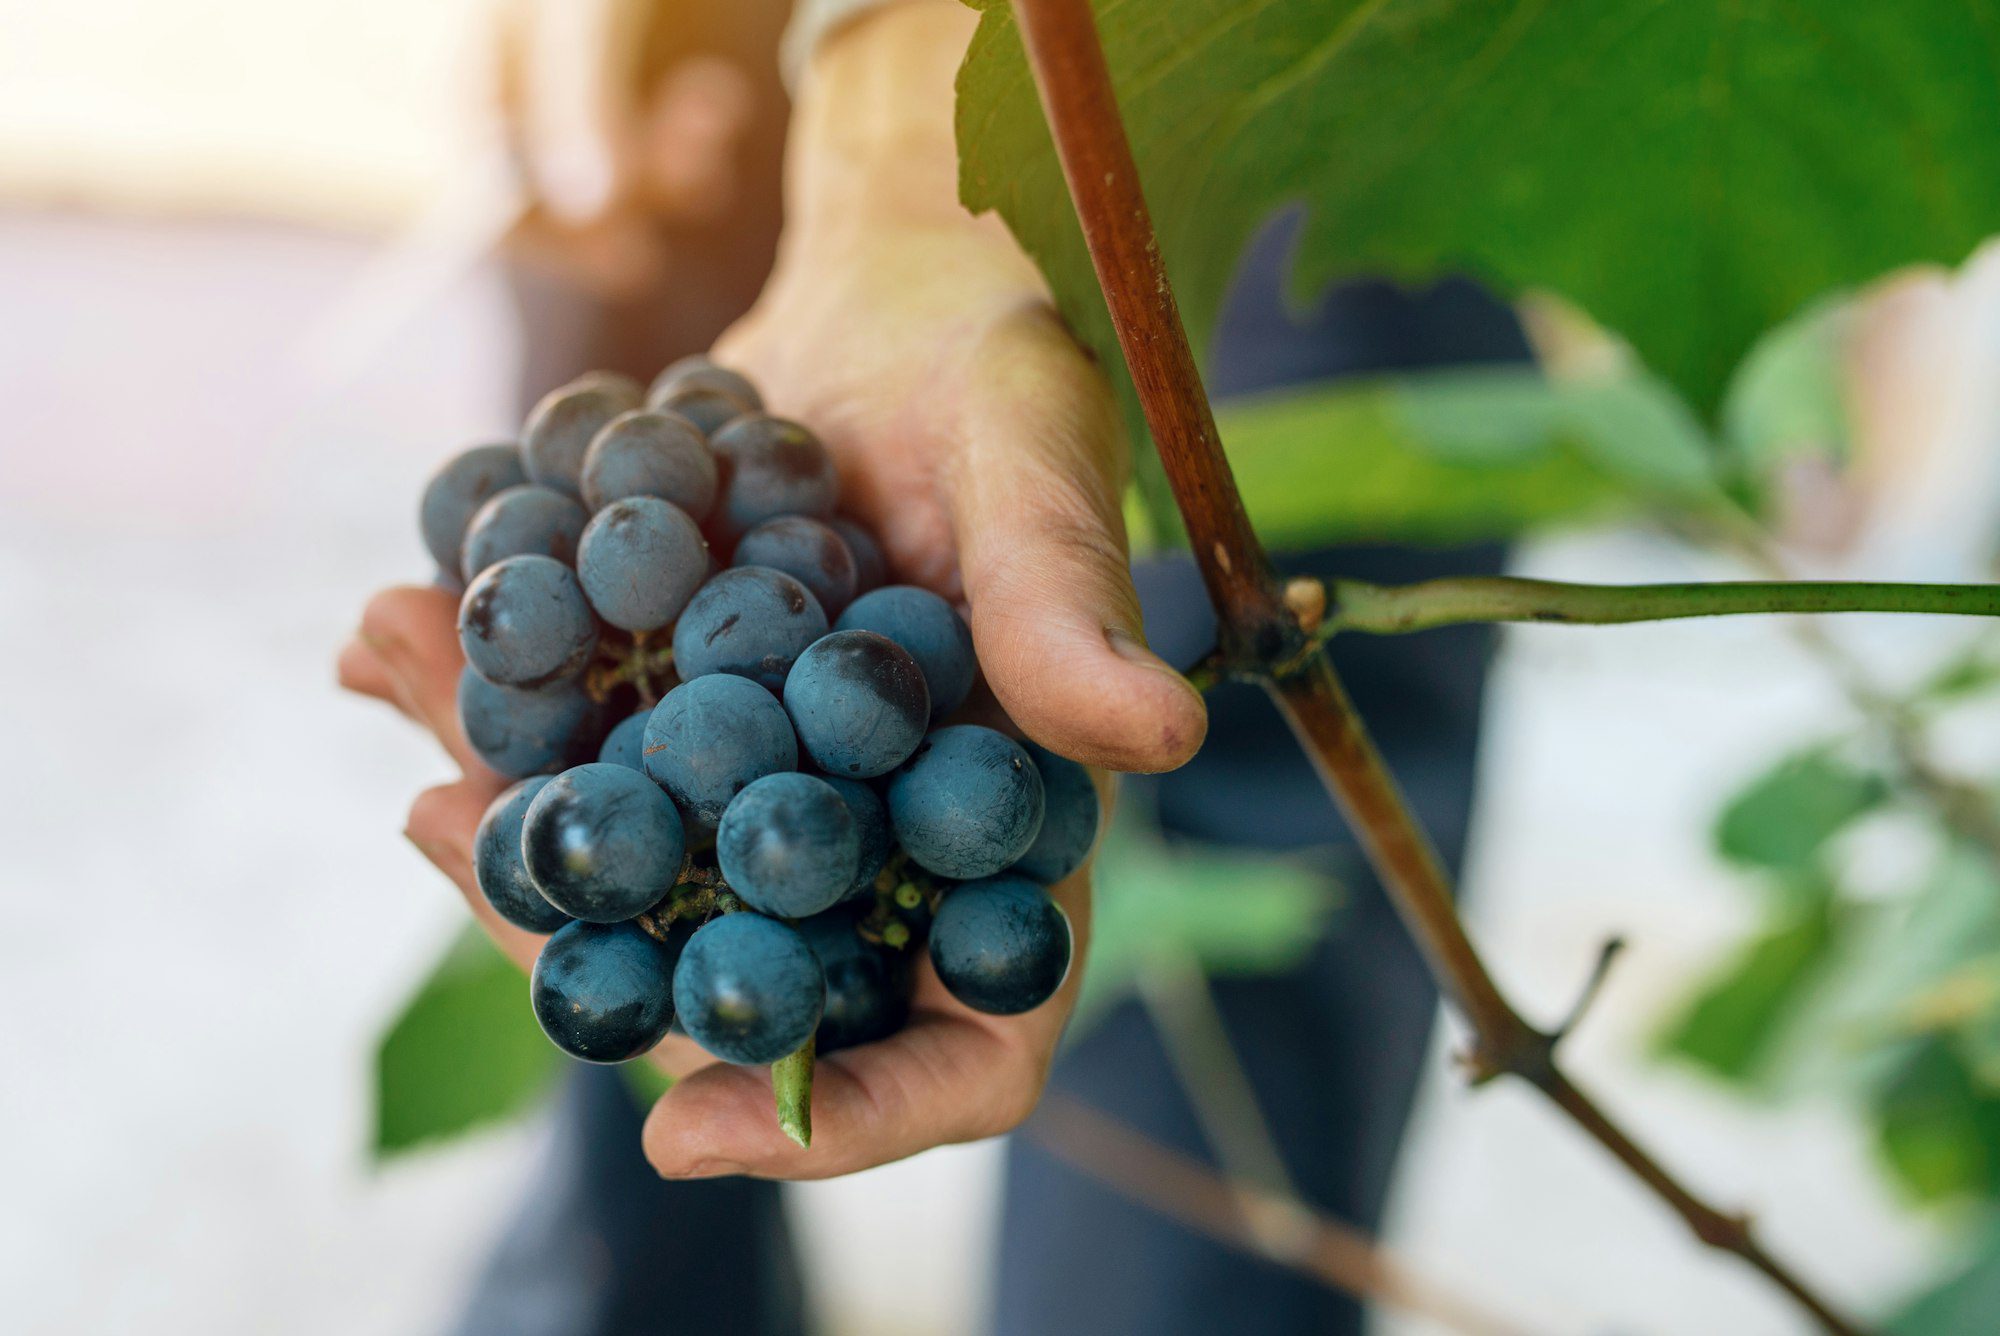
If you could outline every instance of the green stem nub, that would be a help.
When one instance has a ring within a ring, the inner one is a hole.
[[[804,1149],[811,1144],[811,1100],[815,1062],[815,1039],[810,1036],[798,1050],[775,1063],[770,1072],[779,1125],[788,1137]]]

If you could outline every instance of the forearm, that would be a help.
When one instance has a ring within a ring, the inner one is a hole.
[[[1011,249],[1014,245],[997,218],[973,219],[958,202],[954,80],[978,17],[955,0],[901,0],[867,13],[829,34],[811,57],[796,90],[786,168],[787,250],[857,228],[880,227],[886,220],[904,226],[969,229]]]

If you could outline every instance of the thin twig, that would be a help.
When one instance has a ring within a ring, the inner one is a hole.
[[[1515,1336],[1548,1329],[1544,1323],[1532,1327],[1504,1319],[1416,1274],[1359,1229],[1257,1186],[1224,1178],[1197,1161],[1068,1096],[1050,1092],[1023,1131],[1044,1149],[1119,1193],[1215,1239],[1355,1297],[1429,1318],[1471,1336]]]
[[[1932,760],[1921,722],[1909,705],[1878,685],[1867,669],[1818,622],[1805,618],[1792,623],[1793,636],[1820,661],[1859,714],[1883,737],[1903,786],[1934,809],[1947,829],[1981,849],[1995,868],[2000,870],[2000,811],[1987,791],[1941,770]],[[1731,509],[1680,518],[1683,533],[1732,552],[1755,569],[1781,581],[1791,572],[1785,556],[1745,512]]]
[[[1295,1201],[1300,1196],[1233,1044],[1207,978],[1199,962],[1183,951],[1168,951],[1139,970],[1134,983],[1139,1000],[1161,1034],[1162,1045],[1205,1138],[1227,1177]]]
[[[1596,1000],[1608,978],[1614,962],[1626,945],[1622,937],[1614,936],[1605,941],[1600,949],[1591,971],[1567,1015],[1551,1031],[1551,1038],[1559,1044],[1578,1027]]]
[[[1464,623],[1519,622],[1602,625],[1727,615],[1862,612],[2000,616],[2000,585],[1939,585],[1856,582],[1720,582],[1611,586],[1497,576],[1441,578],[1404,586],[1385,586],[1350,580],[1333,581],[1332,608],[1322,635],[1344,630],[1393,635]]]
[[[1457,915],[1448,880],[1428,839],[1404,802],[1323,652],[1281,678],[1269,670],[1293,659],[1306,638],[1285,601],[1233,481],[1165,272],[1088,0],[1012,0],[1029,63],[1109,313],[1223,631],[1222,648],[1234,662],[1265,665],[1270,689],[1355,831],[1441,988],[1474,1025],[1476,1063],[1529,1080],[1671,1206],[1702,1241],[1736,1254],[1788,1292],[1831,1332],[1852,1333],[1857,1329],[1752,1238],[1746,1220],[1717,1211],[1683,1187],[1577,1089],[1556,1066],[1551,1038],[1527,1024],[1501,995]]]

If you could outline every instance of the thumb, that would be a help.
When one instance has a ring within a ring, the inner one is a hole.
[[[1120,506],[1119,434],[1108,387],[1050,312],[1012,329],[1005,352],[988,357],[962,421],[966,446],[951,486],[952,519],[975,644],[988,683],[1011,718],[1038,743],[1089,765],[1120,771],[1155,772],[1181,766],[1198,750],[1206,732],[1205,706],[1193,686],[1145,647]]]

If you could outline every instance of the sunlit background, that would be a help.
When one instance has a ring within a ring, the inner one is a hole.
[[[373,1169],[367,1153],[373,1041],[465,914],[453,891],[398,834],[411,794],[448,776],[443,757],[389,712],[335,691],[331,659],[371,589],[426,575],[412,517],[422,478],[450,451],[516,427],[517,314],[485,245],[513,220],[492,176],[492,2],[0,0],[0,628],[4,900],[11,946],[0,999],[0,1328],[27,1333],[424,1333],[447,1324],[527,1184],[542,1127],[532,1120]],[[1512,632],[1493,689],[1469,893],[1476,930],[1533,1015],[1558,1016],[1610,933],[1631,945],[1571,1052],[1578,1070],[1700,1187],[1757,1210],[1772,1241],[1847,1299],[1871,1305],[1917,1281],[1938,1259],[1930,1228],[1899,1206],[1859,1126],[1836,1104],[1760,1109],[1644,1055],[1662,1012],[1752,917],[1753,903],[1701,837],[1723,794],[1846,707],[1781,624],[1749,621],[1621,630]],[[1792,1319],[1743,1270],[1701,1256],[1653,1203],[1521,1091],[1466,1092],[1452,1072],[1447,1032],[1404,1161],[1388,1241],[1410,1265],[1544,1332],[1789,1332]],[[1834,571],[1951,580],[1985,568],[1998,533],[2000,267],[1987,266],[1878,304],[1857,372],[1860,398],[1899,462]],[[998,1147],[984,1144],[789,1193],[827,1331],[882,1336],[976,1331],[995,1204]],[[1524,571],[1614,581],[1728,575],[1660,538],[1603,531],[1541,542],[1519,554]],[[1889,677],[1933,663],[1962,628],[1863,619],[1837,629]],[[1855,852],[1887,877],[1921,855],[1905,832],[1878,829]],[[923,1263],[878,1286],[866,1248],[920,1239]],[[1969,760],[1991,755],[1994,732],[1970,727],[1947,740]],[[1441,1328],[1385,1313],[1377,1330],[1408,1336]]]

